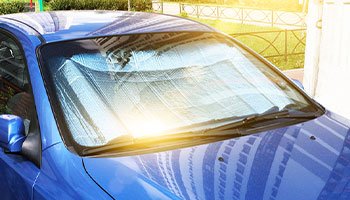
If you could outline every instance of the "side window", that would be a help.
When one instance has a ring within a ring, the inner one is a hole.
[[[20,48],[13,39],[5,34],[0,33],[0,114],[11,114],[16,115],[23,118],[27,133],[31,116],[34,109],[34,104],[33,99],[28,82],[29,79],[25,62],[24,56]]]

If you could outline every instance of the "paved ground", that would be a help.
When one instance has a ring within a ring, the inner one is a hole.
[[[284,75],[285,74],[289,77],[293,79],[296,79],[302,82],[303,82],[304,70],[305,69],[295,69],[291,70],[288,70],[284,71]]]

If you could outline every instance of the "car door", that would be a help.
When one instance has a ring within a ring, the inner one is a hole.
[[[33,127],[37,126],[35,106],[31,89],[25,56],[22,48],[19,42],[9,33],[0,29],[0,114],[10,114],[18,116],[22,118],[24,122],[26,135],[33,135]],[[7,153],[2,149],[0,149],[0,199],[32,199],[32,190],[35,180],[39,173],[39,168],[38,164],[29,159],[23,152],[16,154]],[[36,145],[30,145],[30,149],[41,148],[41,142]],[[28,142],[33,137],[27,137]],[[25,145],[23,145],[22,150],[23,151]],[[25,141],[27,147],[29,145]]]

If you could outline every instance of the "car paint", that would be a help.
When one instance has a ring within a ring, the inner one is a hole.
[[[10,152],[20,152],[22,148],[23,141],[25,140],[25,135],[23,134],[25,130],[23,121],[20,117],[13,115],[8,115],[4,114],[6,115],[0,115],[0,146]]]
[[[350,199],[350,122],[329,111],[321,117],[304,123],[263,132],[243,137],[198,146],[142,155],[108,158],[82,158],[68,150],[61,139],[47,95],[36,57],[36,49],[43,43],[99,35],[122,33],[137,33],[153,30],[144,25],[145,30],[139,26],[114,33],[114,26],[104,29],[108,23],[113,23],[111,19],[84,26],[83,21],[74,21],[74,26],[62,31],[49,30],[49,26],[36,31],[12,19],[22,20],[19,15],[9,15],[10,20],[0,16],[0,29],[10,31],[19,41],[23,47],[30,75],[42,140],[42,163],[40,168],[24,157],[17,154],[6,154],[0,150],[0,191],[2,199],[158,199],[346,199]],[[184,20],[167,29],[169,22],[161,25],[156,31],[184,31],[179,27]],[[205,26],[188,21],[187,31],[210,30]],[[43,34],[43,38],[38,37],[38,32]],[[23,17],[35,16],[33,14],[27,14]],[[130,20],[126,25],[133,25]],[[156,23],[153,23],[152,28],[156,28]]]
[[[109,195],[94,182],[86,172],[82,162],[82,158],[72,153],[60,142],[43,151],[42,160],[42,166],[40,170],[40,174],[37,179],[33,188],[33,199],[112,199]]]
[[[13,154],[7,154],[0,150],[0,167],[1,171],[0,176],[0,191],[2,199],[25,199],[32,198],[32,191],[35,181],[39,174],[40,170],[35,164],[23,157],[19,155]],[[7,31],[12,33],[20,42],[24,49],[25,56],[27,59],[27,64],[31,78],[31,82],[33,86],[33,91],[35,95],[36,107],[41,106],[40,102],[39,102],[41,94],[46,94],[40,91],[40,74],[37,69],[38,67],[37,62],[35,56],[35,47],[41,44],[37,37],[31,32],[24,31],[20,24],[16,23],[9,23],[5,20],[0,20],[0,28]],[[39,116],[40,119],[44,116]]]
[[[338,122],[330,112],[316,119],[299,124],[280,128],[238,138],[193,147],[143,155],[115,158],[83,158],[87,172],[108,192],[116,198],[123,197],[122,199],[248,199],[252,200],[263,199],[281,199],[285,200],[306,199],[350,199],[350,126]]]
[[[156,32],[192,31],[212,32],[216,30],[206,25],[182,18],[173,16],[139,12],[128,12],[120,11],[116,12],[98,11],[57,11],[53,12],[26,13],[7,15],[5,18],[20,21],[36,29],[42,36],[48,42],[86,38],[100,36],[126,34],[151,33]]]

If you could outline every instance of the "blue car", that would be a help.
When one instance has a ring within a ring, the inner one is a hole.
[[[299,200],[350,199],[350,121],[329,111],[304,93],[300,83],[289,79],[269,62],[236,40],[210,27],[190,20],[166,15],[132,12],[82,11],[63,11],[59,12],[28,13],[0,16],[0,148],[0,199],[109,199],[128,200],[153,199],[234,200],[238,199],[257,200]]]

